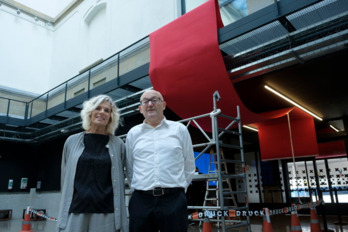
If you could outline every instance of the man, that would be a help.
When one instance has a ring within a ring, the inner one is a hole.
[[[141,95],[139,109],[145,118],[143,123],[134,127],[128,132],[126,140],[127,162],[129,162],[129,178],[133,192],[129,204],[130,232],[186,232],[188,225],[188,218],[187,205],[185,193],[191,181],[195,171],[195,163],[191,138],[186,127],[180,123],[168,120],[164,117],[164,111],[166,107],[166,103],[163,99],[162,95],[158,91],[148,90]]]

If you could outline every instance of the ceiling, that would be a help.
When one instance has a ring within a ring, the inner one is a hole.
[[[320,116],[326,121],[345,117],[348,113],[348,100],[347,81],[345,73],[348,57],[348,50],[346,49],[335,53],[306,62],[302,64],[297,64],[286,68],[262,75],[256,78],[251,78],[234,84],[236,89],[245,104],[254,112],[261,112],[273,110],[290,106],[290,104],[266,90],[263,85],[268,85],[282,93],[286,96]],[[263,96],[261,99],[259,96]]]
[[[278,5],[278,10],[270,7],[253,18],[249,18],[247,23],[240,19],[233,28],[223,28],[219,35],[221,51],[232,82],[243,103],[253,112],[259,113],[294,106],[264,88],[265,84],[269,86],[298,104],[321,117],[323,121],[315,120],[317,131],[332,125],[340,131],[317,137],[319,141],[335,140],[347,137],[348,122],[347,118],[348,110],[348,95],[345,72],[348,59],[348,5],[341,1],[328,0],[324,1],[312,1],[312,4],[299,6],[304,8],[291,12],[292,5]],[[248,24],[259,23],[257,30],[248,31]],[[262,21],[261,19],[274,14],[274,16]],[[231,37],[228,39],[221,39],[224,37]],[[285,14],[279,14],[280,10]]]
[[[347,83],[345,71],[348,59],[348,48],[344,50],[300,64],[293,65],[289,67],[259,76],[241,81],[234,84],[237,91],[243,103],[252,111],[256,113],[265,112],[288,107],[293,105],[265,89],[264,85],[270,86],[289,98],[307,109],[323,118],[323,122],[314,118],[317,129],[326,128],[330,123],[342,132],[347,130],[344,126],[344,121],[347,120],[348,110],[348,98]],[[346,133],[340,133],[339,136],[346,136]]]

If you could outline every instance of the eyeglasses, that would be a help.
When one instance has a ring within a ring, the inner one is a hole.
[[[160,102],[161,102],[163,101],[159,98],[154,98],[152,99],[145,99],[141,101],[140,100],[141,105],[145,106],[149,104],[149,102],[152,102],[152,104],[156,104]]]

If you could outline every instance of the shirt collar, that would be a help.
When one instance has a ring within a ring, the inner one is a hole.
[[[156,127],[155,128],[162,127],[160,126],[168,125],[168,123],[166,117],[164,117],[160,124]],[[143,128],[154,128],[154,127],[151,126],[145,122],[145,118],[142,125]]]

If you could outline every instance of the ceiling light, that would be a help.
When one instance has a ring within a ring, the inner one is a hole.
[[[339,130],[335,127],[331,125],[330,124],[330,128],[332,128],[335,132],[339,132]]]
[[[296,103],[287,97],[280,93],[270,87],[266,85],[264,87],[271,92],[282,98],[290,103],[304,111],[317,119],[321,121],[323,120],[322,118],[311,112],[305,108]]]
[[[243,125],[243,127],[248,129],[251,130],[258,132],[258,129],[257,128],[245,125]]]
[[[21,11],[20,9],[17,9],[17,13],[18,15],[22,12]]]

